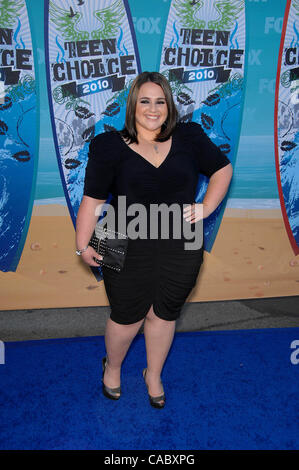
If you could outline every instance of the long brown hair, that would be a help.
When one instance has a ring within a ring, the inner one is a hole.
[[[171,88],[166,78],[161,74],[157,72],[143,72],[136,77],[131,86],[129,93],[127,102],[125,122],[124,127],[121,133],[124,139],[129,141],[129,143],[138,143],[136,126],[135,123],[135,117],[138,94],[141,87],[144,83],[151,82],[160,86],[164,93],[168,110],[168,115],[166,121],[162,126],[161,131],[158,135],[155,140],[162,142],[168,140],[172,134],[176,126],[178,119],[178,113],[173,98]]]

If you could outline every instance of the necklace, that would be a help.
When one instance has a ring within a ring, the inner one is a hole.
[[[158,143],[156,142],[152,142],[148,140],[143,138],[143,140],[142,138],[143,142],[152,146],[156,154],[159,154],[159,150]]]
[[[141,145],[149,146],[151,147],[152,151],[152,152],[154,152],[155,159],[154,157],[155,162],[153,162],[150,160],[153,159],[153,153],[151,159],[149,155],[150,154],[147,155],[145,151],[145,154],[147,156],[142,155],[142,151],[141,154],[142,157],[150,161],[150,163],[156,167],[158,167],[161,162],[160,163],[161,156],[160,151],[159,142],[147,140],[147,139],[141,137],[141,139],[139,136],[138,140]]]

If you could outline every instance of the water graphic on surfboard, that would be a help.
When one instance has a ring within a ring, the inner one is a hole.
[[[161,53],[160,72],[164,74],[170,82],[180,116],[181,121],[194,121],[200,124],[211,139],[227,156],[234,165],[240,134],[244,96],[245,52],[246,33],[245,22],[245,2],[238,0],[222,2],[207,0],[194,1],[186,0],[172,0],[170,7]],[[221,222],[227,197],[212,215],[204,220],[204,246],[207,251],[211,251],[215,239]],[[209,181],[207,177],[199,174],[196,202],[202,202]]]
[[[0,270],[5,271],[16,271],[26,239],[32,211],[34,196],[37,167],[38,144],[37,103],[34,63],[30,28],[25,0],[0,0],[0,55],[1,59],[0,74],[0,164],[1,168],[0,177]]]
[[[299,0],[287,0],[279,53],[275,101],[275,155],[277,179],[281,208],[286,229],[293,251],[297,256],[299,253],[299,65],[298,61],[299,41]]]
[[[125,118],[126,101],[131,83],[141,70],[132,21],[126,0],[49,0],[45,6],[45,36],[48,90],[51,118],[57,157],[65,195],[72,220],[75,226],[77,212],[83,195],[83,186],[90,142],[96,134],[115,129],[120,130],[123,126]],[[92,270],[102,272],[99,267]]]

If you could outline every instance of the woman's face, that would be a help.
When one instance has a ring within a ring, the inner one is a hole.
[[[135,118],[136,127],[137,133],[146,131],[158,133],[160,132],[161,127],[167,118],[168,112],[167,104],[164,92],[160,86],[152,82],[146,82],[140,87],[137,99]]]

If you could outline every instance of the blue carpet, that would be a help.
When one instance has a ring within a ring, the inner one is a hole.
[[[184,333],[177,333],[163,373],[163,381],[167,399],[166,407],[161,411],[150,407],[141,371],[145,365],[145,351],[143,334],[137,336],[123,364],[122,375],[123,395],[117,403],[103,397],[101,393],[101,359],[104,354],[104,337],[96,337],[15,342],[5,344],[5,364],[0,366],[0,449],[5,450],[53,449],[156,450],[206,450],[223,449],[232,450],[243,449],[250,450],[299,449],[299,365],[292,364],[290,357],[293,351],[290,347],[292,341],[299,340],[299,328]]]

